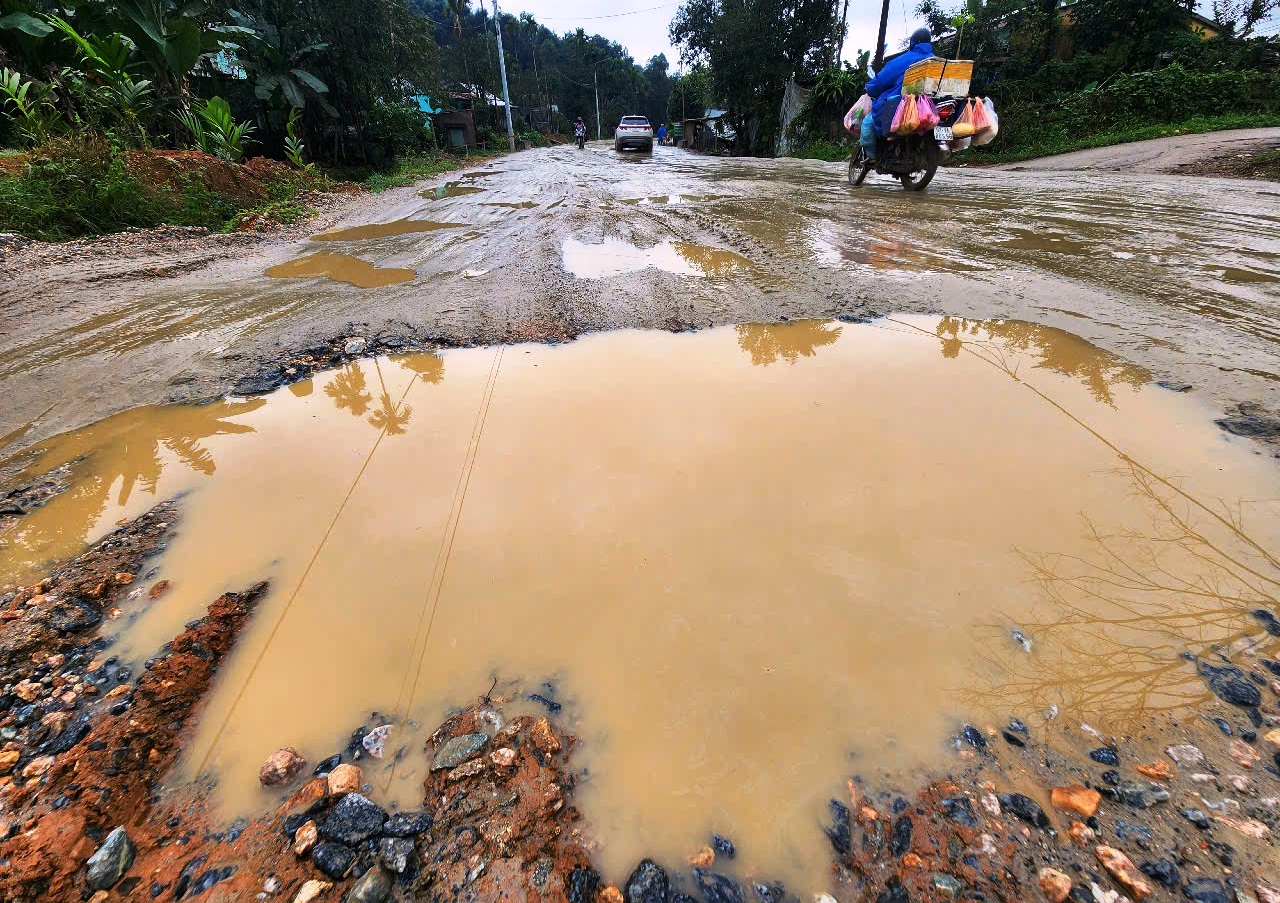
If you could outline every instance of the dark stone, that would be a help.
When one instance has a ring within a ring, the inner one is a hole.
[[[200,870],[208,859],[208,855],[199,855],[187,862],[182,869],[174,885],[173,898],[176,901],[183,899],[192,882],[200,872]]]
[[[1280,661],[1275,661],[1268,659],[1260,659],[1263,665],[1275,676],[1280,677]]]
[[[1093,750],[1089,753],[1089,757],[1094,761],[1100,764],[1114,767],[1119,765],[1119,759],[1117,751],[1111,747],[1103,747]]]
[[[98,625],[103,619],[102,612],[90,604],[77,600],[61,599],[50,606],[48,622],[55,630],[63,633],[78,632]]]
[[[898,797],[893,800],[891,808],[894,814],[900,814],[908,809],[910,805],[906,799],[902,797]]]
[[[1243,671],[1233,666],[1217,667],[1202,662],[1199,666],[1200,674],[1205,677],[1212,692],[1223,700],[1238,706],[1247,707],[1257,706],[1261,701],[1260,691],[1246,676]]]
[[[397,874],[403,874],[408,867],[414,852],[414,841],[410,838],[403,838],[383,837],[378,842],[378,850],[382,864],[389,870]]]
[[[955,797],[942,800],[943,809],[948,818],[966,827],[975,828],[979,826],[974,814],[970,800],[966,797]]]
[[[910,815],[903,815],[894,820],[890,840],[890,852],[896,857],[900,857],[910,850],[913,830],[913,823]]]
[[[1121,776],[1119,772],[1114,770],[1107,770],[1102,773],[1101,777],[1104,783],[1112,786],[1117,785],[1121,782]]]
[[[666,903],[669,890],[669,880],[664,870],[652,860],[644,858],[635,869],[626,883],[624,890],[625,903]]]
[[[896,877],[890,877],[886,885],[886,889],[876,898],[876,903],[909,903],[910,897],[906,889],[902,884],[900,880]]]
[[[401,838],[412,837],[430,830],[434,822],[433,816],[427,812],[409,813],[396,813],[390,816],[383,828],[382,833],[392,837]]]
[[[832,819],[832,824],[823,829],[837,854],[850,854],[852,846],[851,814],[849,808],[837,800],[830,800],[828,804]]]
[[[318,825],[319,835],[325,839],[353,846],[375,835],[380,834],[388,818],[387,813],[379,806],[361,794],[352,793],[345,796],[335,805]]]
[[[269,393],[286,384],[289,378],[282,368],[274,368],[256,375],[243,378],[233,384],[231,394],[238,396],[247,396],[265,394]]]
[[[1183,894],[1194,903],[1231,903],[1226,889],[1222,883],[1212,879],[1203,878],[1189,880],[1183,887]]]
[[[488,742],[489,738],[485,733],[472,733],[453,738],[447,742],[437,751],[431,767],[432,771],[454,768],[476,756]]]
[[[136,854],[136,848],[123,827],[117,827],[107,836],[105,841],[88,860],[86,880],[91,890],[105,890],[114,886],[132,865]]]
[[[321,761],[314,770],[313,774],[317,776],[326,776],[336,768],[341,762],[341,754],[335,754]]]
[[[390,897],[393,884],[393,877],[388,871],[376,865],[371,868],[358,880],[344,899],[344,903],[382,903]]]
[[[1263,719],[1257,707],[1246,708],[1246,714],[1251,724],[1255,728],[1259,728],[1263,726]]]
[[[1251,729],[1241,730],[1240,735],[1241,739],[1248,743],[1254,743],[1256,739],[1257,735],[1255,731]]]
[[[194,897],[208,890],[221,881],[225,880],[233,875],[236,870],[236,866],[227,866],[219,868],[214,868],[205,872],[191,884],[189,897]]]
[[[42,755],[59,755],[68,751],[77,745],[90,733],[91,727],[88,716],[84,716],[70,724],[58,735],[41,746],[38,751]]]
[[[1259,620],[1267,632],[1274,636],[1280,637],[1280,618],[1271,612],[1265,609],[1257,609],[1251,613],[1255,619]]]
[[[726,876],[706,871],[695,867],[692,872],[699,889],[706,903],[746,903],[744,896],[740,887],[734,880]]]
[[[1128,806],[1138,809],[1145,809],[1149,806],[1167,801],[1169,797],[1169,792],[1158,785],[1121,784],[1107,792],[1116,800]]]
[[[575,868],[570,876],[568,896],[570,903],[593,903],[600,886],[600,874],[593,869],[587,868]]]
[[[561,704],[540,694],[535,693],[529,695],[527,698],[544,706],[549,714],[554,715],[559,713],[562,709]]]
[[[1029,728],[1024,722],[1016,718],[1014,718],[1009,721],[1008,729],[1014,732],[1025,736],[1029,736]]]
[[[1132,841],[1145,850],[1152,840],[1152,834],[1150,830],[1143,826],[1129,823],[1122,819],[1117,819],[1115,828],[1115,832],[1118,839],[1126,841]]]
[[[1208,830],[1211,824],[1205,813],[1201,809],[1192,808],[1185,810],[1182,814],[1187,820],[1196,827],[1201,830]]]
[[[1044,829],[1049,828],[1051,823],[1041,807],[1035,801],[1024,795],[1015,793],[1015,794],[1000,795],[999,800],[1003,808],[1022,820],[1037,827]]]
[[[1010,745],[1020,748],[1025,748],[1026,744],[1024,740],[1015,734],[1007,730],[1002,732],[1003,739]]]
[[[327,876],[336,880],[341,880],[347,876],[355,862],[356,856],[355,852],[347,846],[337,843],[324,842],[316,845],[312,852],[312,858],[317,868]]]
[[[674,892],[671,897],[669,903],[698,903],[695,899],[687,894],[680,892]]]
[[[291,840],[295,836],[298,829],[299,829],[310,820],[310,816],[303,814],[295,814],[284,819],[283,826],[283,833]]]
[[[721,835],[717,834],[713,834],[712,839],[712,847],[716,853],[730,859],[735,858],[736,854],[736,848],[732,841]]]
[[[1140,869],[1146,876],[1159,883],[1171,888],[1178,886],[1181,881],[1180,873],[1176,865],[1171,861],[1161,859],[1140,865]]]
[[[768,884],[760,882],[752,882],[752,889],[758,903],[789,903],[785,886],[781,881]]]
[[[1234,435],[1252,438],[1263,438],[1275,436],[1280,436],[1280,421],[1249,414],[1239,413],[1215,420],[1215,424],[1225,431]]]
[[[960,732],[959,739],[963,742],[976,749],[983,750],[987,748],[987,740],[978,729],[970,725],[965,725]]]
[[[1233,731],[1231,725],[1223,718],[1219,717],[1215,717],[1211,719],[1225,736],[1233,736]]]
[[[963,891],[963,886],[961,882],[951,875],[940,873],[936,873],[932,875],[932,881],[934,889],[952,898],[958,898]]]
[[[1162,380],[1157,382],[1158,386],[1167,390],[1180,393],[1190,392],[1193,388],[1191,384]]]

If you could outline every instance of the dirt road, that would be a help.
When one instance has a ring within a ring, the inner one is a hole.
[[[1223,409],[1245,400],[1280,410],[1280,190],[1266,183],[1090,172],[946,171],[924,195],[909,195],[887,180],[850,189],[842,165],[790,160],[724,160],[660,147],[654,155],[616,155],[607,144],[524,152],[444,182],[362,197],[311,225],[310,235],[255,241],[236,236],[9,250],[0,273],[0,435],[17,447],[144,402],[208,397],[316,342],[351,336],[428,340],[450,345],[564,337],[617,326],[668,329],[810,317],[867,317],[894,312],[945,313],[974,318],[1022,318],[1065,328],[1151,369],[1158,379],[1190,384]],[[269,277],[327,269],[360,287],[321,276]]]
[[[1205,162],[1244,156],[1280,147],[1280,128],[1258,128],[1184,135],[1091,149],[1016,163],[1000,168],[1015,171],[1097,171],[1119,173],[1204,175],[1202,166]]]

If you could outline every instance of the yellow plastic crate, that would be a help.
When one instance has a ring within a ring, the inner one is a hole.
[[[916,63],[909,67],[904,75],[903,94],[918,94],[968,96],[974,65],[973,60],[950,60],[934,57]]]

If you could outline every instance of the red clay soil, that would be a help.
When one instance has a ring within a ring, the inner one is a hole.
[[[206,189],[229,198],[246,207],[264,202],[269,196],[271,183],[289,176],[289,168],[275,161],[256,158],[242,165],[226,161],[214,156],[190,150],[129,151],[126,156],[129,172],[150,188],[181,192],[188,181],[195,180],[203,184]]]

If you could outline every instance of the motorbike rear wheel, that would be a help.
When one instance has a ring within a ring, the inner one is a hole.
[[[936,163],[930,162],[925,169],[911,174],[899,176],[899,179],[906,191],[923,191],[931,182],[938,168]]]
[[[854,187],[860,187],[873,165],[866,160],[865,152],[860,145],[850,160],[848,175],[848,181]]]

